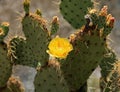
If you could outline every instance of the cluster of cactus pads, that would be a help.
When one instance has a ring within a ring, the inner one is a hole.
[[[101,83],[101,88],[102,92],[116,92],[120,91],[120,89],[118,85],[114,83],[114,79],[112,76],[116,77],[118,79],[119,75],[117,71],[113,71],[114,66],[117,60],[113,51],[108,48],[106,41],[107,37],[111,31],[113,27],[114,21],[114,17],[110,14],[107,13],[107,6],[104,6],[99,12],[93,8],[93,2],[90,0],[61,0],[60,7],[60,11],[65,19],[74,27],[77,31],[69,36],[69,40],[73,47],[73,50],[68,54],[66,58],[61,59],[50,58],[50,55],[46,52],[49,44],[53,38],[52,38],[59,28],[58,18],[54,17],[52,22],[50,32],[46,26],[46,20],[41,16],[41,12],[37,9],[36,13],[31,13],[29,8],[30,4],[30,0],[24,0],[23,7],[24,5],[25,14],[22,20],[22,29],[26,37],[17,36],[14,37],[6,44],[3,39],[7,36],[9,29],[9,23],[2,23],[0,26],[0,92],[23,92],[25,91],[22,86],[20,81],[11,76],[12,72],[12,66],[17,65],[22,65],[32,67],[36,69],[37,73],[35,77],[34,83],[35,87],[35,92],[87,92],[87,86],[85,85],[89,77],[98,65],[100,65],[102,69],[101,74],[102,72]],[[107,56],[111,51],[112,55]],[[106,80],[109,78],[110,81]]]

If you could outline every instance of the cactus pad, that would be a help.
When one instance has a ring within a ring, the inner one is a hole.
[[[47,62],[49,57],[47,53],[46,53],[48,41],[49,37],[47,29],[46,29],[44,20],[38,15],[34,15],[32,14],[28,16],[26,16],[24,17],[22,22],[23,26],[23,31],[26,37],[26,40],[23,40],[18,38],[14,38],[11,42],[11,44],[10,42],[11,47],[17,48],[13,50],[16,50],[15,55],[16,56],[15,63],[18,64],[25,65],[33,67],[35,67],[39,64],[37,63],[40,62],[42,66],[43,65]]]
[[[73,27],[77,29],[84,25],[85,24],[86,24],[85,18],[84,17],[87,13],[88,12],[88,8],[92,7],[93,3],[92,4],[91,0],[61,0],[60,9],[61,12],[63,16]]]
[[[6,45],[3,43],[1,43],[0,46],[0,88],[4,87],[6,84],[8,80],[11,75],[12,71],[12,65],[7,56]]]
[[[21,39],[20,40],[18,36],[16,39],[16,37],[12,40],[10,42],[10,53],[9,55],[14,57],[12,57],[16,64],[19,64],[33,67],[37,67],[38,63],[39,64],[42,66],[43,66],[48,62],[49,56],[46,52],[48,43],[49,43],[49,33],[46,27],[46,20],[45,20],[38,14],[34,14],[29,12],[30,0],[24,0],[23,6],[24,4],[25,15],[22,20],[22,24],[24,35],[25,33],[25,38],[26,38],[25,40]]]
[[[46,53],[49,37],[48,31],[46,27],[44,19],[38,15],[30,14],[32,15],[26,16],[24,17],[22,22],[23,26],[23,31],[26,37],[26,46],[23,47],[27,47],[28,51],[27,51],[31,58],[33,55],[34,59],[34,62],[40,62],[41,64],[42,65],[43,65],[47,62],[49,57],[47,53]],[[30,49],[31,52],[31,55],[29,52]],[[29,57],[28,55],[27,59]],[[27,48],[23,48],[25,49]]]
[[[62,74],[61,76],[60,70],[52,66],[47,66],[42,69],[38,70],[37,74],[35,78],[34,85],[35,83],[35,92],[70,92],[63,78],[62,79]]]
[[[71,40],[73,45],[74,49],[68,56],[65,60],[64,60],[60,62],[64,64],[61,65],[61,69],[63,70],[64,76],[67,81],[67,82],[70,87],[72,91],[76,91],[77,90],[84,84],[96,67],[97,67],[103,56],[106,52],[105,48],[106,40],[105,42],[104,38],[100,37],[100,33],[97,29],[91,30],[90,28],[88,32],[84,32],[86,31],[86,27],[85,30],[84,28],[82,33],[81,30],[77,33],[75,38]],[[71,81],[72,80],[74,81]]]

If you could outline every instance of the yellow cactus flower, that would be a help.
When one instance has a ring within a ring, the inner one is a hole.
[[[70,44],[69,40],[65,38],[61,38],[58,36],[52,40],[51,41],[49,44],[49,47],[48,45],[49,50],[47,50],[47,54],[48,53],[52,56],[63,59],[67,57],[68,53],[73,50],[73,46]]]

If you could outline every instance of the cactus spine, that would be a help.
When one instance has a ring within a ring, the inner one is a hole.
[[[116,58],[115,54],[113,52],[109,51],[110,52],[106,55],[105,55],[100,64],[101,70],[101,74],[102,76],[100,80],[101,91],[104,92],[119,92],[120,90],[120,85],[119,87],[120,81],[119,80],[120,76],[118,71],[117,70],[118,67],[116,67],[117,63],[119,62]]]

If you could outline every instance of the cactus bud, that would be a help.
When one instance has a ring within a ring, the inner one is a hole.
[[[37,15],[42,16],[42,14],[40,10],[38,9],[37,8],[36,13]]]
[[[111,27],[113,27],[115,19],[114,16],[113,18],[111,14],[108,14],[106,20],[106,24],[110,26]]]
[[[101,16],[107,16],[107,12],[108,8],[107,6],[104,6],[101,10],[99,14]]]
[[[59,20],[57,16],[54,16],[53,19],[51,29],[51,35],[55,34],[58,30],[59,28]]]
[[[23,4],[26,15],[29,15],[29,12],[30,0],[24,0],[24,3]]]

